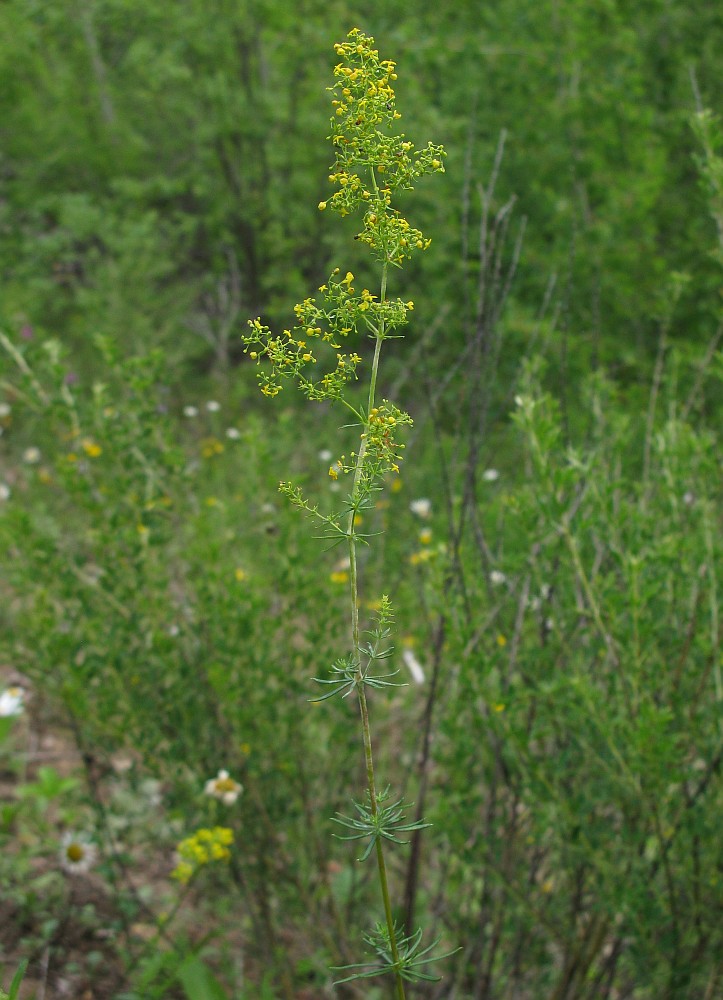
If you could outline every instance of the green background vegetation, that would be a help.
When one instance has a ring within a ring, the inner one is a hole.
[[[382,774],[435,824],[392,858],[401,924],[422,921],[457,954],[444,963],[442,984],[416,988],[412,996],[549,1000],[713,1000],[723,988],[721,813],[720,486],[721,266],[723,262],[723,148],[714,122],[695,113],[723,108],[723,13],[711,2],[568,0],[385,4],[124,0],[6,0],[0,4],[0,329],[8,342],[0,353],[0,480],[11,493],[0,505],[0,662],[30,684],[28,716],[0,732],[3,774],[14,786],[0,816],[0,957],[6,989],[21,958],[28,957],[27,990],[69,979],[78,995],[95,982],[98,997],[386,997],[382,985],[331,991],[328,965],[360,960],[361,934],[376,917],[375,888],[348,845],[330,839],[330,819],[363,780],[356,724],[345,704],[308,705],[317,676],[345,651],[345,613],[337,550],[321,554],[305,522],[278,496],[278,480],[292,478],[330,508],[335,499],[319,450],[348,451],[354,438],[336,414],[283,393],[279,406],[262,400],[239,340],[251,315],[279,328],[337,265],[376,281],[349,225],[316,210],[329,191],[329,93],[334,45],[357,23],[398,66],[397,101],[409,139],[446,145],[446,175],[406,196],[404,214],[434,240],[429,251],[393,279],[389,293],[415,299],[412,324],[383,360],[381,390],[414,414],[400,483],[370,519],[376,537],[361,572],[365,615],[385,591],[397,608],[397,647],[415,650],[427,680],[374,703]],[[169,880],[174,845],[203,824],[235,828],[233,864],[203,873],[168,931],[145,939],[180,893]],[[56,868],[61,831],[82,825],[96,838],[103,856],[91,896]],[[32,733],[55,727],[80,754],[79,781],[38,774]],[[204,798],[202,786],[224,766],[245,786],[233,810]],[[415,519],[410,500],[431,498],[431,520]]]

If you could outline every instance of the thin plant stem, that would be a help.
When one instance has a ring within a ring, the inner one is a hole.
[[[357,692],[360,710],[367,781],[371,813],[375,817],[378,812],[377,795],[368,707],[360,661],[357,661]],[[376,853],[379,878],[392,959],[395,966],[396,991],[398,1000],[405,1000],[404,984],[399,969],[399,960],[386,867],[381,839],[376,841]],[[358,574],[354,528],[357,511],[354,505],[349,515],[348,538],[350,570],[350,590],[352,637],[354,656],[358,657],[359,645]],[[381,347],[385,332],[383,321],[375,339],[375,348],[371,371],[367,412],[369,416],[374,405]],[[363,436],[357,457],[352,490],[352,502],[356,497],[361,480],[366,447],[366,437]],[[384,261],[382,270],[380,301],[385,302],[388,264]]]

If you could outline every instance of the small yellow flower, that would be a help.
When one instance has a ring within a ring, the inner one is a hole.
[[[330,580],[334,583],[339,584],[343,584],[347,582],[349,578],[346,571],[338,571],[333,571],[330,575]]]
[[[189,882],[194,872],[194,868],[188,861],[180,861],[172,873],[172,877],[184,885]]]
[[[419,532],[419,542],[423,545],[429,545],[432,540],[432,531],[430,528],[426,528]]]
[[[242,567],[237,567],[235,570],[235,578],[237,582],[241,583],[248,579],[248,574]]]
[[[505,711],[505,704],[501,703],[497,703],[493,705],[493,709],[496,713],[500,713]]]
[[[320,201],[318,205],[318,209],[321,211],[325,210],[327,206],[327,202],[325,201]]]
[[[223,453],[224,449],[224,445],[217,439],[213,437],[202,440],[201,444],[201,453],[204,458],[210,458],[216,455]]]
[[[507,641],[506,637],[502,634],[498,634],[496,638],[497,645],[502,648],[503,648],[507,645]]]
[[[102,447],[88,437],[82,441],[83,449],[88,457],[95,458],[102,454]]]
[[[401,491],[403,484],[401,478],[398,478],[392,481],[391,488],[392,493],[397,493]]]

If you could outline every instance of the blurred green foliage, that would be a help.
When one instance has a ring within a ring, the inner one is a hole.
[[[0,896],[12,906],[0,944],[12,971],[25,953],[35,976],[48,947],[59,955],[73,892],[56,864],[60,828],[83,820],[102,852],[101,876],[116,910],[102,921],[130,997],[210,995],[331,996],[327,966],[355,960],[360,929],[367,925],[374,891],[347,844],[329,841],[330,821],[363,771],[351,709],[306,704],[343,645],[345,565],[315,541],[278,494],[279,479],[294,478],[324,511],[333,507],[328,462],[354,444],[324,407],[264,409],[239,343],[249,315],[282,325],[336,264],[366,274],[361,250],[315,206],[328,194],[328,95],[334,44],[357,22],[399,66],[398,99],[411,140],[440,139],[449,151],[444,184],[408,195],[409,211],[434,244],[389,290],[416,300],[410,339],[391,346],[381,392],[409,405],[415,417],[400,480],[365,518],[373,543],[362,564],[362,616],[369,620],[382,592],[392,595],[399,626],[397,663],[404,672],[412,653],[426,680],[372,704],[381,737],[378,765],[435,825],[394,856],[389,871],[405,902],[396,917],[413,933],[416,912],[429,912],[446,949],[461,945],[440,986],[420,989],[418,996],[547,1000],[712,1000],[721,987],[721,904],[720,415],[723,143],[714,112],[721,110],[723,17],[713,4],[607,0],[434,4],[193,0],[172,4],[131,0],[4,0],[0,17],[0,658],[29,684],[34,726],[64,726],[81,756],[83,787],[62,785],[41,809],[42,777],[19,719],[3,720],[3,773],[23,779],[0,816]],[[165,934],[174,845],[198,826],[232,826],[238,847],[228,871],[205,873],[192,899],[194,925]],[[245,788],[233,807],[208,798],[203,787],[223,767]],[[152,912],[162,947],[152,954],[132,929]]]
[[[7,1],[0,8],[0,268],[4,276],[0,319],[5,325],[28,323],[82,350],[92,333],[110,333],[130,345],[165,344],[178,360],[212,363],[215,355],[190,330],[229,322],[237,329],[247,315],[265,314],[275,320],[324,277],[341,236],[330,235],[314,208],[325,190],[327,124],[324,89],[332,42],[361,17],[352,4],[307,2],[292,8],[272,0],[220,0],[169,5],[118,0]],[[712,236],[692,159],[694,138],[687,123],[694,105],[693,72],[705,106],[720,107],[722,91],[716,56],[723,43],[723,20],[714,5],[561,0],[505,0],[497,5],[366,4],[360,25],[384,40],[404,67],[398,88],[412,139],[438,134],[450,152],[446,190],[418,196],[422,228],[436,233],[434,254],[406,279],[413,288],[421,276],[431,312],[451,306],[438,352],[458,348],[466,316],[464,289],[475,273],[477,184],[488,172],[501,129],[509,131],[499,198],[517,195],[519,215],[527,218],[524,260],[515,294],[522,349],[525,322],[538,313],[548,280],[555,280],[559,339],[571,339],[566,362],[572,371],[601,361],[632,381],[656,344],[653,316],[660,282],[670,270],[687,270],[696,276],[671,333],[684,346],[703,342],[715,303],[716,274],[707,252]],[[237,285],[237,299],[219,304],[216,290],[232,276]]]

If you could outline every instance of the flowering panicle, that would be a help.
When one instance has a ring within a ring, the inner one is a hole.
[[[411,190],[416,180],[427,173],[444,172],[443,160],[446,154],[441,146],[430,143],[423,150],[415,150],[413,143],[405,139],[404,133],[390,134],[395,122],[402,117],[396,109],[393,82],[397,79],[396,64],[390,60],[380,60],[373,39],[357,29],[352,29],[346,42],[335,45],[335,52],[344,59],[333,69],[337,80],[331,89],[334,93],[331,139],[336,157],[329,180],[339,186],[328,202],[322,202],[320,208],[329,206],[344,217],[361,206],[364,212],[364,227],[358,238],[369,245],[376,259],[399,265],[416,250],[426,249],[431,243],[419,230],[413,228],[390,204],[394,190]]]
[[[322,302],[311,296],[294,307],[295,325],[276,336],[258,319],[249,321],[250,331],[243,339],[250,357],[260,366],[263,358],[271,363],[271,369],[261,368],[258,375],[261,391],[270,398],[280,393],[283,380],[294,380],[310,400],[342,399],[345,386],[357,378],[357,368],[363,360],[357,352],[342,352],[342,340],[365,329],[370,336],[385,339],[407,322],[407,313],[413,309],[413,302],[397,299],[380,300],[365,287],[358,295],[352,284],[355,276],[350,272],[340,279],[340,269],[336,268],[319,290],[323,295]],[[321,374],[322,351],[327,370]]]

